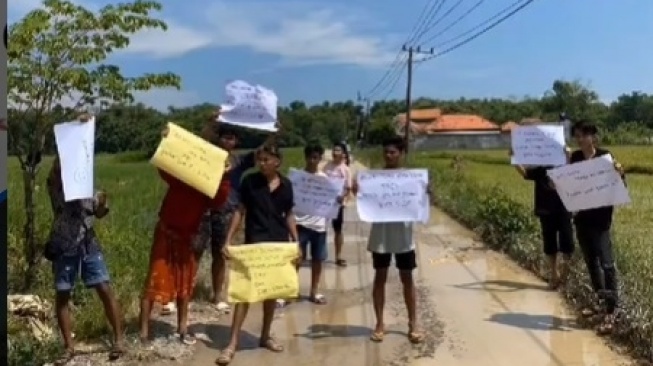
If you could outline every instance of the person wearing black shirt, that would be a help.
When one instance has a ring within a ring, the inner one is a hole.
[[[599,333],[604,334],[611,332],[618,303],[618,285],[617,274],[613,252],[611,237],[611,230],[614,206],[607,206],[575,212],[574,219],[578,243],[582,250],[593,288],[596,292],[599,300],[604,307],[606,315],[602,324],[599,328]],[[609,151],[596,146],[598,129],[594,124],[582,121],[573,124],[572,133],[580,149],[571,154],[570,164],[577,163],[605,155],[612,155]],[[591,316],[597,311],[603,309],[595,307],[583,309],[583,316]],[[613,158],[615,168],[625,180],[624,168]]]
[[[269,144],[264,144],[257,152],[256,158],[259,170],[245,177],[240,186],[240,202],[231,219],[231,223],[227,234],[224,255],[228,259],[230,246],[243,218],[245,222],[244,232],[245,236],[244,245],[268,242],[297,242],[298,236],[295,216],[293,212],[294,198],[291,182],[277,171],[281,162],[281,155],[276,146]],[[249,303],[237,303],[234,309],[233,319],[229,344],[220,354],[216,361],[217,365],[226,365],[230,363],[234,356],[237,349],[241,330],[249,309]],[[285,348],[272,338],[270,332],[276,306],[276,299],[263,301],[263,322],[259,346],[274,352],[282,352]],[[299,260],[301,251],[298,244],[297,260]]]
[[[549,261],[550,273],[549,288],[553,290],[563,284],[567,277],[569,262],[574,251],[573,228],[571,220],[571,215],[564,206],[553,184],[547,175],[547,170],[554,168],[550,166],[525,167],[517,165],[516,169],[523,178],[534,182],[534,214],[539,217],[543,244],[543,250]],[[559,253],[563,256],[561,272],[558,269]],[[565,147],[565,151],[568,157],[570,153],[569,149]]]

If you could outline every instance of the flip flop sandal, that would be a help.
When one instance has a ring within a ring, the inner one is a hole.
[[[322,305],[328,304],[325,296],[321,294],[317,294],[309,297],[309,301],[315,304]]]
[[[581,310],[581,315],[586,318],[592,317],[593,316],[597,313],[596,309],[595,309],[591,307],[586,307]]]
[[[227,365],[232,362],[233,359],[235,355],[235,350],[228,348],[223,350],[222,350],[219,355],[215,362],[216,365]]]
[[[346,267],[347,265],[347,261],[343,259],[340,259],[336,260],[336,265],[342,267]]]
[[[178,337],[181,343],[191,346],[196,344],[197,343],[197,339],[193,334],[187,333],[185,334],[179,334]]]
[[[58,359],[54,362],[54,366],[63,366],[69,364],[75,358],[75,354],[74,350],[66,350],[59,359]]]
[[[423,342],[425,337],[423,333],[419,332],[411,331],[408,334],[408,338],[411,343],[414,344],[419,344]]]
[[[604,320],[602,324],[598,327],[597,331],[599,335],[608,335],[612,333],[614,329],[614,325],[615,319],[613,315],[607,315]]]
[[[109,361],[113,362],[114,361],[118,360],[120,358],[126,353],[125,349],[121,346],[117,345],[113,347],[113,348],[109,353]]]
[[[376,331],[371,334],[370,339],[372,342],[379,343],[383,342],[385,334],[383,331]]]
[[[282,352],[286,349],[281,345],[274,339],[270,337],[267,340],[260,342],[259,346],[268,350],[275,353],[280,353]]]

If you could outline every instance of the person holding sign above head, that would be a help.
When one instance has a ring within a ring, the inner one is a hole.
[[[547,171],[554,168],[553,166],[529,166],[515,165],[516,170],[523,178],[534,182],[534,213],[539,218],[543,243],[543,250],[549,261],[550,274],[549,281],[549,288],[553,290],[564,284],[568,274],[570,261],[574,251],[573,228],[571,218],[571,213],[568,212],[558,194],[553,183],[547,175]],[[569,148],[565,146],[564,150],[569,160],[571,152]],[[562,255],[561,272],[558,267],[559,254]],[[509,156],[513,156],[512,149]]]
[[[328,255],[326,225],[326,218],[306,214],[297,212],[296,217],[298,236],[303,258],[304,259],[310,249],[311,263],[311,286],[309,296],[309,301],[318,304],[326,304],[326,298],[318,292],[318,288],[322,272],[322,263],[327,259]],[[324,152],[324,148],[318,144],[310,144],[304,148],[305,166],[305,172],[326,178],[326,174],[320,171],[318,166],[322,159]]]
[[[120,310],[111,286],[109,274],[104,256],[93,227],[94,219],[105,217],[109,212],[106,193],[97,191],[94,198],[66,200],[64,192],[60,157],[56,156],[47,179],[47,187],[54,215],[54,219],[44,254],[52,264],[56,293],[55,312],[64,342],[64,355],[54,364],[65,365],[74,358],[74,346],[70,310],[71,292],[80,273],[85,286],[96,290],[101,300],[114,334],[113,347],[109,355],[110,360],[116,360],[124,354],[123,333]],[[78,120],[87,123],[91,117],[83,114]]]
[[[143,343],[149,342],[149,324],[151,312],[154,303],[166,304],[176,300],[177,310],[177,336],[181,342],[191,345],[197,342],[195,338],[187,329],[189,304],[193,292],[198,262],[192,243],[198,232],[203,215],[210,208],[219,209],[226,203],[230,189],[230,182],[226,176],[222,178],[214,197],[209,197],[160,169],[159,174],[168,185],[168,189],[163,199],[159,213],[159,220],[156,226],[151,250],[149,271],[145,283],[140,312],[140,338]],[[212,130],[204,128],[201,137],[209,142],[213,139]],[[162,131],[162,138],[167,138],[169,132],[167,128]]]
[[[344,242],[343,230],[344,212],[344,207],[345,201],[349,194],[351,189],[351,173],[349,165],[350,161],[349,154],[346,144],[342,142],[336,142],[332,148],[332,160],[325,165],[323,169],[324,173],[329,177],[343,179],[345,180],[345,186],[343,187],[342,202],[343,206],[340,210],[337,218],[331,221],[334,232],[334,239],[336,264],[341,267],[345,267],[348,263],[341,257],[342,249]]]
[[[244,245],[273,242],[296,242],[298,238],[295,216],[293,212],[294,200],[293,190],[291,181],[278,172],[281,162],[281,153],[275,145],[265,145],[257,150],[257,163],[259,170],[244,177],[240,190],[240,203],[232,218],[224,250],[225,257],[229,259],[229,247],[234,244],[233,239],[243,218],[245,223],[244,232]],[[230,363],[234,356],[239,344],[240,333],[249,309],[249,303],[237,303],[234,308],[230,339],[226,348],[222,350],[215,363],[225,365]],[[271,327],[276,306],[276,299],[263,300],[263,321],[259,346],[274,352],[281,352],[285,349],[271,335]],[[296,261],[300,256],[300,248],[298,247]]]
[[[578,243],[582,251],[592,285],[598,296],[599,301],[603,306],[594,306],[583,309],[582,314],[588,317],[594,315],[597,311],[605,310],[605,315],[602,323],[598,330],[601,335],[611,333],[618,304],[618,287],[617,272],[613,254],[611,234],[614,206],[605,206],[576,212],[574,218]],[[573,164],[606,155],[611,155],[610,151],[597,147],[598,128],[593,124],[586,121],[579,121],[574,124],[571,131],[580,149],[573,152],[569,161]],[[614,166],[625,182],[624,167],[613,158]]]
[[[211,270],[212,287],[213,291],[211,302],[220,313],[230,313],[230,307],[222,295],[226,277],[226,264],[222,253],[226,240],[227,232],[232,218],[238,207],[239,199],[239,187],[244,173],[256,166],[256,152],[254,151],[243,154],[233,154],[239,143],[238,134],[238,128],[226,123],[219,123],[220,109],[211,115],[205,127],[207,135],[218,136],[210,142],[229,153],[228,161],[229,169],[229,177],[231,189],[226,203],[221,208],[208,210],[203,218],[200,233],[194,242],[199,258],[206,248],[210,247],[212,259]],[[264,144],[272,144],[276,138],[277,132],[269,134]]]
[[[395,265],[399,271],[400,277],[402,283],[404,299],[408,313],[408,337],[411,343],[418,344],[424,340],[424,334],[418,329],[417,320],[417,298],[415,282],[413,276],[413,272],[417,265],[412,222],[378,222],[372,224],[368,241],[368,251],[371,252],[373,265],[375,271],[373,283],[373,303],[376,320],[376,324],[370,339],[375,342],[382,342],[385,334],[384,316],[385,296],[385,289],[389,268],[394,257]],[[404,140],[400,137],[394,137],[383,142],[383,149],[384,169],[393,170],[403,169],[402,165],[406,148]],[[355,194],[359,191],[358,183],[354,183],[353,190]],[[427,187],[427,192],[430,197],[430,191]]]

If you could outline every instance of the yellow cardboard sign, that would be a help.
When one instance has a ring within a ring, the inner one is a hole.
[[[217,147],[177,125],[173,123],[168,123],[168,134],[161,141],[151,160],[152,164],[211,198],[215,196],[224,173],[228,156],[227,152]]]
[[[260,243],[258,244],[248,244],[229,247],[230,261],[230,266],[228,292],[228,303],[254,303],[266,300],[296,298],[299,294],[299,284],[298,275],[293,260],[299,256],[297,243]]]

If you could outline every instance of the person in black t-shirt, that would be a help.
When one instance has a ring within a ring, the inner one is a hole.
[[[547,175],[547,171],[553,166],[545,166],[527,167],[516,165],[516,170],[523,178],[534,182],[534,214],[539,217],[543,244],[543,250],[548,259],[550,271],[549,288],[553,290],[563,284],[567,278],[569,262],[574,251],[573,229],[571,219],[571,215],[564,206],[552,182]],[[559,270],[559,253],[562,257],[561,270]],[[571,151],[566,146],[565,152],[569,158]]]
[[[618,288],[617,273],[613,253],[611,237],[611,230],[614,206],[607,206],[577,212],[574,216],[577,238],[579,245],[582,250],[593,288],[596,292],[601,306],[594,306],[583,309],[583,316],[592,316],[598,311],[605,310],[606,314],[603,322],[599,328],[599,333],[606,334],[612,331],[614,320],[614,315],[618,305]],[[575,163],[611,154],[608,150],[597,147],[597,138],[598,129],[594,124],[584,121],[579,121],[572,126],[572,133],[580,149],[572,153],[570,163]],[[619,173],[625,180],[624,169],[613,157],[615,168]]]
[[[271,144],[266,144],[257,150],[257,159],[258,171],[247,175],[243,180],[240,187],[240,201],[238,205],[238,209],[234,212],[226,238],[226,244],[223,250],[225,257],[229,259],[229,248],[243,218],[245,235],[244,245],[269,242],[298,242],[298,235],[294,212],[294,197],[291,182],[277,170],[281,163],[281,155],[277,147]],[[240,333],[249,309],[249,303],[237,303],[234,309],[230,339],[226,348],[222,350],[216,361],[217,365],[227,365],[232,361],[239,344]],[[263,301],[263,321],[259,346],[273,352],[283,352],[285,348],[271,336],[271,327],[277,302],[275,298]],[[298,243],[297,260],[301,257],[301,249]]]

